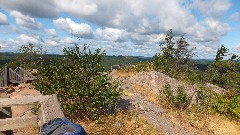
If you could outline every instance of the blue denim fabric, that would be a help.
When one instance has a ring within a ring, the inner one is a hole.
[[[70,120],[66,118],[57,118],[50,121],[51,122],[46,123],[42,126],[39,134],[42,135],[87,135],[87,134],[81,125],[76,124]]]

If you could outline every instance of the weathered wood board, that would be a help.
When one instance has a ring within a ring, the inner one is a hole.
[[[8,98],[0,98],[0,107],[7,107],[21,105],[29,105],[38,103],[43,100],[44,100],[50,96],[48,95],[46,96],[20,96]]]
[[[0,98],[0,108],[3,107],[8,107],[20,105],[25,105],[40,104],[41,106],[39,116],[27,117],[20,117],[12,118],[0,119],[0,131],[11,130],[20,128],[33,127],[39,127],[43,124],[46,123],[55,118],[63,118],[65,117],[61,109],[60,103],[59,103],[56,95],[54,94],[55,95],[35,96],[20,96],[8,98]],[[1,109],[1,111],[6,111],[3,109]]]
[[[22,117],[12,118],[0,119],[0,131],[12,130],[21,128],[34,127],[38,127],[38,118],[37,116],[33,116],[31,117]]]

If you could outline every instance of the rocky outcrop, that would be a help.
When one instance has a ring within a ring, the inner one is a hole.
[[[197,89],[197,88],[194,84],[193,86],[177,80],[177,79],[172,78],[162,73],[154,71],[149,71],[151,72],[141,72],[132,76],[126,79],[131,83],[135,83],[143,86],[144,87],[148,88],[156,92],[162,91],[162,90],[166,83],[170,84],[171,88],[174,90],[175,90],[179,87],[182,87],[187,90],[186,91],[189,96],[193,94]]]
[[[195,84],[196,85],[191,85],[170,77],[162,73],[154,71],[151,71],[147,72],[141,72],[127,78],[126,81],[127,82],[130,84],[137,84],[152,90],[157,93],[161,92],[165,85],[168,83],[173,91],[176,91],[178,87],[180,87],[184,88],[188,96],[192,98],[192,102],[191,104],[195,101],[195,97],[196,93],[199,89],[199,87]],[[206,83],[205,86],[207,88],[210,90],[211,90],[216,93],[221,94],[227,90],[224,89],[209,83]]]

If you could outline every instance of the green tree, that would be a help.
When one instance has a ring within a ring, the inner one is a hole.
[[[239,62],[239,56],[229,53],[229,49],[228,49],[222,45],[218,50],[216,55],[215,62],[214,62],[210,65],[208,70],[207,72],[209,76],[209,81],[221,87],[228,89],[240,89],[240,81],[239,83],[240,78],[239,65],[238,60]],[[228,58],[228,59],[226,58],[227,56]]]
[[[170,30],[167,34],[164,42],[160,43],[160,53],[156,54],[153,59],[154,61],[154,66],[155,70],[161,71],[168,74],[168,75],[172,75],[174,74],[175,62],[176,60],[175,55],[175,51],[176,49],[174,47],[175,43],[174,42],[174,36],[172,32],[172,30]]]
[[[191,51],[194,49],[188,49],[189,45],[187,41],[185,39],[183,34],[177,42],[177,46],[175,52],[176,61],[175,64],[176,62],[176,67],[177,73],[180,72],[192,70],[194,65],[192,58],[194,55],[195,54]]]
[[[72,117],[82,117],[95,118],[104,113],[113,107],[116,103],[122,92],[119,86],[119,83],[111,80],[111,79],[108,75],[103,73],[104,69],[101,63],[105,55],[99,48],[93,52],[85,46],[81,49],[79,45],[75,45],[75,47],[71,48],[64,48],[63,52],[65,57],[62,59],[58,59],[54,62],[52,62],[48,65],[44,66],[40,68],[38,74],[37,79],[34,83],[35,87],[43,94],[57,94],[63,109],[66,115]]]
[[[167,34],[165,38],[165,41],[160,44],[160,53],[159,53],[154,56],[154,69],[165,73],[172,77],[181,78],[185,75],[181,75],[190,72],[192,72],[194,65],[192,59],[192,58],[194,55],[194,53],[189,49],[189,45],[187,41],[185,39],[183,34],[177,41],[174,40],[174,36],[172,32],[172,30],[170,30]]]

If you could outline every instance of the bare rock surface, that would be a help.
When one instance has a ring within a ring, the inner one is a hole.
[[[123,98],[127,100],[130,100],[131,104],[138,110],[141,111],[142,114],[150,124],[152,124],[156,126],[162,130],[168,135],[173,135],[178,134],[185,135],[189,135],[192,133],[185,131],[187,130],[182,127],[178,127],[175,125],[164,116],[164,115],[166,112],[166,110],[160,106],[153,103],[147,100],[140,94],[134,91],[127,81],[126,81],[123,86],[123,88],[129,92],[134,93],[134,95],[130,96],[124,96]]]

